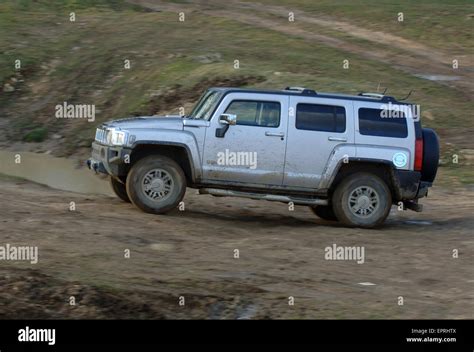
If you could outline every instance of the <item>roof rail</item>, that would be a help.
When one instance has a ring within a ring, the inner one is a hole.
[[[357,95],[359,96],[363,96],[367,97],[376,98],[382,99],[384,96],[383,94],[377,93],[361,92]]]
[[[383,102],[396,102],[396,99],[391,96],[387,96],[383,94],[377,93],[361,92],[357,95],[359,96],[363,96],[364,97],[380,99]]]
[[[284,90],[289,91],[294,91],[299,92],[303,95],[317,95],[317,93],[315,90],[309,89],[302,87],[295,87],[289,86],[284,89]]]

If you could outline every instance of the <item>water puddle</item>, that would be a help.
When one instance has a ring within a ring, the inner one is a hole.
[[[420,220],[408,220],[404,221],[405,224],[414,225],[430,225],[434,224],[430,221]]]
[[[254,304],[249,304],[251,305],[240,305],[236,307],[237,320],[248,320],[253,319],[256,314],[258,310],[258,306]]]
[[[30,152],[22,152],[0,151],[0,173],[12,176],[20,177],[31,181],[46,185],[52,188],[82,193],[95,194],[113,195],[107,179],[102,178],[96,175],[85,167],[78,167],[77,162],[71,159],[59,158],[50,155]],[[19,155],[21,159],[19,163],[17,163]]]
[[[447,75],[443,75],[423,74],[417,74],[414,76],[432,81],[456,81],[460,79],[462,77],[456,76]]]

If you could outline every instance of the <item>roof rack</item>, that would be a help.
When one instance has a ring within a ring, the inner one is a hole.
[[[284,90],[289,91],[294,91],[299,92],[303,95],[317,95],[317,93],[315,90],[309,89],[302,87],[293,87],[289,86],[284,89]]]
[[[391,96],[387,96],[383,94],[377,93],[363,92],[361,92],[357,95],[360,96],[371,98],[379,99],[383,102],[396,102],[396,99]]]

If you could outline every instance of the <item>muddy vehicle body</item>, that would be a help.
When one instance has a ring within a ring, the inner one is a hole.
[[[199,193],[217,196],[234,196],[283,202],[310,206],[319,217],[328,220],[338,220],[348,226],[373,227],[382,224],[393,205],[416,211],[423,210],[417,199],[425,197],[435,178],[439,160],[439,142],[434,130],[422,128],[416,106],[384,95],[364,93],[355,96],[323,93],[303,88],[289,87],[283,90],[262,90],[235,88],[211,88],[205,92],[189,115],[159,117],[155,116],[127,118],[108,122],[97,128],[95,140],[92,145],[92,157],[86,162],[92,170],[110,175],[112,187],[119,197],[150,213],[165,213],[177,207],[183,198],[187,187],[199,189]]]

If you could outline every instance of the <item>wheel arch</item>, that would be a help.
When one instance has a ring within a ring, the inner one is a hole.
[[[392,163],[386,160],[356,158],[348,158],[348,162],[340,161],[336,169],[332,174],[328,189],[328,195],[330,198],[334,191],[344,178],[355,173],[362,172],[370,173],[382,179],[390,190],[393,200],[397,201],[403,198],[397,179],[396,171]]]
[[[199,175],[196,175],[194,162],[192,158],[192,152],[186,144],[181,143],[154,141],[141,141],[134,144],[130,157],[130,168],[139,160],[147,156],[157,154],[168,157],[176,162],[182,169],[186,177],[187,184],[194,184]]]

